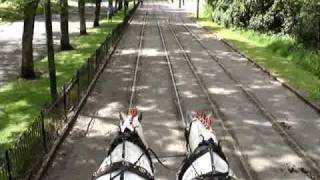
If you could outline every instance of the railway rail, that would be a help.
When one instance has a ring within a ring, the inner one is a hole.
[[[145,12],[143,20],[142,28],[141,28],[139,41],[138,52],[136,59],[134,73],[131,88],[131,93],[129,103],[129,108],[133,108],[131,107],[135,104],[134,103],[136,92],[136,88],[138,72],[140,63],[141,56],[143,47],[144,35],[145,29],[146,19],[148,12]]]
[[[218,109],[216,104],[212,99],[206,87],[198,73],[195,66],[193,64],[177,37],[175,33],[172,29],[169,23],[169,28],[184,57],[187,62],[189,67],[197,81],[198,85],[207,99],[208,102],[217,119],[221,121],[222,122],[221,124],[224,131],[230,135],[231,134],[224,124],[221,117],[221,114]],[[175,93],[177,102],[176,105],[182,120],[185,122],[184,118],[184,114],[182,102],[177,86],[176,80],[175,79],[174,72],[172,69],[172,64],[170,58],[168,54],[168,50],[163,34],[162,29],[159,23],[159,21],[157,18],[157,25],[161,39],[162,46],[165,53],[166,59],[168,66],[171,78]],[[244,173],[247,175],[248,179],[252,180],[255,179],[249,166],[244,159],[239,147],[235,141],[236,140],[231,140],[234,149],[238,155],[238,159],[239,158],[242,165],[246,172]]]
[[[198,36],[187,27],[182,17],[180,16],[181,21],[183,26],[187,31],[196,41],[207,53],[213,61],[215,61],[224,72],[241,90],[247,97],[259,110],[269,121],[272,125],[274,129],[278,132],[280,136],[282,136],[287,143],[300,157],[304,159],[306,163],[311,169],[313,174],[314,174],[319,177],[320,177],[320,167],[317,162],[310,157],[302,147],[297,142],[293,137],[289,135],[289,134],[277,120],[269,110],[260,102],[256,96],[249,88],[244,85],[235,77],[232,74],[220,61],[216,54],[215,54],[204,45]]]
[[[312,178],[316,177],[320,177],[319,169],[318,165],[293,138],[287,132],[270,112],[262,104],[253,93],[238,80],[227,69],[220,61],[218,57],[211,52],[201,41],[199,37],[187,27],[185,23],[181,17],[180,18],[183,26],[186,30],[193,38],[207,53],[212,60],[216,62],[223,71],[241,90],[245,94],[249,101],[257,107],[262,115],[271,123],[273,128],[284,140],[287,144],[305,163],[310,168],[311,172],[308,176]],[[201,90],[207,99],[208,102],[217,119],[221,120],[222,127],[228,134],[233,135],[230,131],[226,126],[223,121],[223,113],[219,110],[218,105],[211,97],[209,91],[198,72],[196,67],[193,63],[189,56],[175,32],[171,26],[170,15],[168,22],[168,27],[180,49],[184,58],[193,74]],[[157,19],[157,25],[161,39],[167,62],[176,97],[176,102],[177,108],[181,117],[184,117],[183,107],[179,92],[177,87],[173,69],[172,65],[166,44],[162,29],[159,23],[159,19]],[[236,140],[233,140],[232,143],[234,149],[238,154],[242,165],[246,172],[247,177],[250,179],[255,179],[256,177],[255,172],[253,172],[248,164],[245,159]],[[183,118],[180,119],[184,120]]]

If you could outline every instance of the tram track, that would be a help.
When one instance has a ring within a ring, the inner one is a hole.
[[[318,177],[320,177],[320,168],[317,162],[310,157],[306,152],[297,142],[285,129],[277,120],[273,114],[262,104],[256,96],[249,88],[244,85],[235,77],[232,74],[225,66],[225,65],[220,62],[221,60],[210,50],[204,45],[198,36],[187,27],[182,17],[179,16],[180,20],[181,18],[182,25],[187,31],[206,52],[211,59],[219,65],[219,66],[223,71],[240,89],[247,97],[259,110],[269,121],[272,125],[272,126],[286,142],[289,146],[293,150],[304,160],[311,170],[313,174],[317,176]]]
[[[202,80],[196,68],[187,54],[181,43],[178,39],[175,33],[170,26],[169,22],[168,24],[168,28],[169,26],[170,31],[174,37],[175,41],[178,45],[188,65],[198,84],[201,90],[205,96],[209,104],[211,109],[218,120],[220,120],[222,128],[223,128],[224,132],[225,132],[230,135],[232,134],[226,126],[223,121],[222,116],[221,118],[221,113],[217,107],[217,104],[213,101],[207,88],[205,84]],[[169,56],[168,49],[166,45],[161,26],[160,27],[159,21],[157,18],[157,25],[161,39],[162,44],[165,54],[170,74],[175,93],[177,102],[176,105],[180,115],[182,117],[181,119],[185,123],[182,101],[177,87],[177,84],[172,66],[171,60]],[[252,175],[253,173],[249,166],[246,162],[242,153],[238,145],[237,144],[235,139],[231,139],[231,143],[242,165],[246,172],[245,173],[249,180],[254,180],[255,175]]]
[[[276,119],[262,104],[253,93],[231,74],[223,64],[219,61],[218,57],[211,52],[191,30],[187,28],[184,21],[183,26],[200,45],[207,53],[213,61],[215,61],[223,71],[240,89],[245,95],[252,104],[257,107],[260,112],[271,124],[274,130],[280,135],[291,150],[292,150],[303,160],[310,170],[310,172],[301,172],[312,178],[319,177],[319,168],[317,164],[303,149],[287,132]],[[237,140],[234,136],[234,133],[229,130],[224,123],[223,114],[219,109],[219,104],[212,99],[209,91],[198,72],[197,68],[193,63],[181,42],[174,31],[171,26],[170,20],[171,16],[168,21],[168,26],[170,31],[174,37],[175,41],[178,45],[189,67],[198,83],[199,86],[202,91],[207,99],[212,110],[218,119],[222,121],[221,125],[224,130],[233,137],[232,142],[233,147],[236,152],[237,153],[243,167],[244,168],[249,179],[255,179],[258,177],[255,173],[250,167],[244,156],[241,151]],[[159,24],[159,20],[157,20],[157,24],[162,43],[163,48],[165,52],[167,62],[171,78],[176,96],[177,105],[179,110],[179,114],[183,116],[183,111],[179,92],[177,87],[173,69],[172,65],[162,30]]]
[[[131,87],[130,91],[131,93],[129,101],[129,108],[131,108],[133,107],[136,93],[137,80],[139,68],[141,56],[143,48],[144,35],[145,31],[146,17],[147,19],[148,12],[145,12],[143,20],[142,29],[141,27],[139,42],[138,50],[136,59],[134,73]]]

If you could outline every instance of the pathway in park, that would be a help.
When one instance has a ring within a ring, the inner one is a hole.
[[[0,26],[0,86],[4,83],[18,78],[20,72],[21,56],[21,47],[23,27],[23,21],[18,21],[16,22],[12,22],[1,25]],[[38,15],[36,18],[33,45],[34,43],[34,59],[36,60],[46,55],[46,44],[45,19],[43,15]],[[72,1],[69,4],[71,5],[69,15],[69,31],[72,36],[78,35],[80,27],[78,10],[76,6],[76,2]],[[60,15],[53,15],[53,20],[52,24],[55,49],[59,51],[60,37]],[[86,8],[86,12],[87,28],[91,28],[93,24],[95,5],[87,2]],[[101,15],[106,18],[107,10],[107,3],[102,3]]]
[[[301,180],[319,177],[320,148],[320,115],[291,92],[262,72],[244,58],[229,49],[222,43],[187,17],[185,11],[179,10],[176,5],[172,5],[165,1],[145,1],[143,6],[138,9],[130,25],[124,34],[114,55],[99,79],[87,102],[70,133],[58,151],[57,155],[47,173],[45,179],[50,180],[75,179],[89,179],[104,158],[112,140],[117,132],[118,118],[118,111],[127,111],[136,60],[138,54],[140,34],[145,23],[141,57],[138,72],[136,98],[134,102],[138,109],[144,113],[142,123],[148,145],[160,156],[164,163],[176,170],[179,166],[186,152],[183,131],[183,124],[178,115],[174,90],[168,67],[168,60],[171,64],[178,91],[184,110],[205,110],[215,112],[214,130],[220,140],[231,167],[238,179],[267,180]],[[155,160],[156,170],[155,179],[175,179],[175,171],[169,171],[163,168]],[[166,58],[163,42],[167,47],[169,60]]]

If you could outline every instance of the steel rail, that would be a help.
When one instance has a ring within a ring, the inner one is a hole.
[[[169,29],[172,34],[173,34],[174,38],[180,49],[187,63],[197,82],[201,90],[205,95],[216,118],[220,120],[221,121],[221,125],[224,131],[226,132],[232,137],[231,142],[232,146],[236,153],[237,154],[242,166],[246,172],[245,172],[249,179],[252,180],[256,179],[256,175],[252,175],[254,174],[251,169],[244,157],[238,144],[236,141],[236,139],[232,134],[230,130],[226,127],[225,122],[222,115],[223,113],[219,110],[218,105],[211,97],[207,87],[206,86],[199,74],[198,71],[195,66],[192,62],[189,56],[183,47],[175,32],[172,28],[171,25],[170,20],[169,18],[168,25]]]
[[[313,173],[319,177],[320,177],[320,167],[316,161],[316,160],[312,159],[308,154],[296,141],[280,124],[277,120],[277,118],[266,108],[264,106],[252,91],[248,88],[243,85],[239,80],[235,78],[229,70],[225,67],[223,63],[220,62],[220,58],[219,58],[210,50],[205,46],[198,36],[187,27],[183,19],[179,16],[182,22],[183,27],[185,28],[198,43],[206,52],[210,57],[213,61],[215,61],[224,72],[241,90],[247,97],[259,110],[269,121],[272,125],[272,126],[287,143],[291,149],[293,149],[305,162],[310,168]]]
[[[135,97],[136,90],[137,76],[139,68],[140,61],[141,57],[143,44],[144,39],[145,25],[146,23],[147,11],[144,16],[143,23],[140,33],[139,45],[138,50],[138,54],[136,60],[135,66],[134,75],[131,87],[131,94],[129,102],[129,108],[132,108],[134,99]]]
[[[178,106],[178,108],[179,114],[181,119],[184,124],[185,127],[186,125],[186,123],[184,115],[182,108],[180,95],[179,94],[178,89],[176,83],[177,85],[175,78],[174,73],[171,62],[168,52],[167,46],[166,46],[164,38],[162,31],[162,30],[159,24],[159,20],[157,16],[157,25],[161,40],[163,49],[164,49],[165,54],[167,63],[169,70],[171,79],[175,93],[176,101],[176,106]]]

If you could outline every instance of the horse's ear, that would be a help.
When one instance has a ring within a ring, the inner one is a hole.
[[[139,113],[138,120],[140,123],[142,120],[142,113],[143,112]]]
[[[119,118],[121,123],[123,123],[124,119],[124,114],[121,112],[119,112]]]

